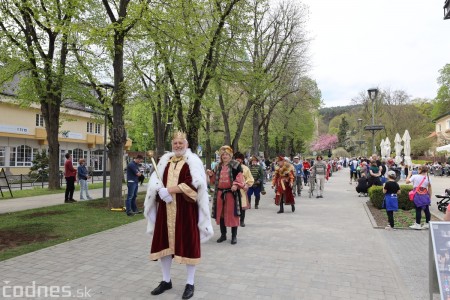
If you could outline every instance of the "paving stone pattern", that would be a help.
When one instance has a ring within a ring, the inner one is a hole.
[[[387,231],[373,228],[363,204],[368,198],[358,198],[353,186],[348,185],[348,168],[333,175],[325,186],[324,199],[308,198],[305,190],[303,197],[296,197],[296,210],[294,214],[287,206],[284,214],[276,214],[278,209],[273,203],[274,193],[266,183],[267,194],[262,198],[259,210],[251,208],[246,215],[246,227],[238,229],[237,245],[230,245],[231,230],[228,230],[228,240],[220,244],[215,243],[220,234],[219,226],[214,225],[215,236],[202,246],[202,263],[197,267],[194,299],[406,299],[429,299],[428,288],[428,231],[417,231],[407,230]],[[137,222],[4,261],[0,263],[1,285],[30,285],[33,281],[40,286],[69,286],[72,292],[85,289],[90,290],[90,296],[82,299],[180,299],[184,289],[186,277],[185,266],[174,263],[172,267],[173,288],[158,296],[151,296],[150,292],[162,279],[159,262],[149,261],[148,256],[151,239],[145,232],[146,223],[142,220]]]

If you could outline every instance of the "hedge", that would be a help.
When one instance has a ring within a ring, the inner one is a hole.
[[[398,201],[399,209],[406,210],[410,210],[414,208],[414,204],[413,202],[409,200],[408,193],[413,189],[412,185],[400,185],[401,192],[399,196],[398,197]],[[384,197],[383,191],[383,187],[381,186],[372,186],[368,191],[370,199],[375,208],[382,209],[382,204]]]

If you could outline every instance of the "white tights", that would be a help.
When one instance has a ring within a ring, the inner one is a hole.
[[[170,272],[172,261],[172,257],[173,256],[170,255],[163,257],[160,259],[161,263],[161,267],[163,276],[163,281],[168,282],[172,281],[171,280]],[[185,283],[189,284],[194,285],[195,271],[195,265],[186,265],[187,273],[187,282]]]

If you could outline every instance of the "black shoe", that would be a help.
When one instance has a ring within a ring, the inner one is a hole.
[[[182,299],[190,299],[194,294],[194,285],[186,284],[184,292],[182,296]]]
[[[171,289],[172,288],[172,284],[170,280],[170,282],[161,281],[159,285],[150,293],[153,295],[157,295],[161,294],[167,290]]]
[[[143,212],[138,210],[133,212],[135,214],[140,214]]]
[[[284,213],[284,211],[281,211],[281,210],[277,212],[277,214]]]
[[[128,212],[127,215],[127,216],[131,217],[135,215],[136,214],[132,212]]]
[[[292,207],[292,212],[295,212],[295,205],[290,206]]]
[[[242,221],[240,224],[241,227],[245,227],[246,226],[244,222]]]
[[[235,235],[233,238],[232,236],[231,243],[232,244],[236,244],[237,243],[237,239]]]
[[[317,194],[316,198],[320,198],[319,194],[318,196]]]
[[[70,203],[73,203],[78,202],[76,200],[72,199],[69,200]]]
[[[64,203],[72,203],[68,200],[65,200]]]
[[[225,235],[221,235],[221,236],[217,241],[217,243],[220,243],[226,240],[226,236]]]

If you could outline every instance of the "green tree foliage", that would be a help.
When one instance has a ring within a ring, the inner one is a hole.
[[[439,70],[440,74],[437,81],[440,86],[436,97],[433,102],[433,106],[432,113],[431,117],[434,119],[446,113],[450,112],[450,64],[446,64],[443,68]]]
[[[0,63],[4,68],[0,74],[0,83],[14,79],[20,82],[17,94],[23,101],[40,103],[41,111],[44,118],[47,136],[49,159],[49,189],[59,188],[59,144],[58,140],[60,108],[63,98],[63,91],[67,83],[67,69],[70,63],[70,59],[68,46],[73,35],[73,28],[72,23],[74,16],[81,14],[84,9],[83,2],[75,0],[61,1],[39,1],[25,0],[21,1],[0,1]]]
[[[41,150],[36,153],[32,162],[33,165],[30,168],[30,175],[34,174],[43,176],[44,178],[48,178],[48,173],[49,159],[47,155],[47,151],[44,149]]]
[[[339,125],[338,134],[337,132],[338,140],[338,145],[341,147],[345,147],[347,138],[347,134],[350,129],[349,123],[347,121],[345,117],[346,116],[343,116]]]

